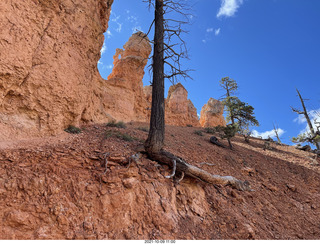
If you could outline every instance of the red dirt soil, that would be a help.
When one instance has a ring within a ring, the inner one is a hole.
[[[299,151],[291,147],[271,144],[272,149],[263,151],[264,141],[259,139],[251,139],[249,143],[245,143],[243,138],[237,137],[233,139],[234,150],[218,147],[209,142],[210,135],[204,133],[202,137],[193,133],[201,128],[166,126],[166,134],[165,149],[183,158],[189,163],[206,170],[213,174],[234,176],[239,179],[249,181],[254,192],[241,192],[226,186],[212,185],[187,177],[178,183],[173,179],[165,178],[172,173],[169,167],[147,159],[144,154],[140,154],[139,160],[130,162],[130,156],[135,155],[147,137],[146,124],[130,123],[126,129],[109,127],[105,125],[93,125],[82,128],[84,132],[76,135],[64,133],[57,137],[36,139],[17,142],[0,142],[0,239],[7,239],[320,239],[320,176],[319,159],[314,158],[312,153]],[[133,140],[127,141],[119,137],[124,134],[132,136]],[[106,172],[104,157],[108,153],[108,163]],[[227,145],[226,141],[222,140],[223,145]]]

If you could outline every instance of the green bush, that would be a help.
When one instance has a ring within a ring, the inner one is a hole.
[[[71,125],[70,125],[63,131],[65,131],[72,134],[78,134],[82,132],[83,131],[79,128],[75,126]]]
[[[220,125],[216,126],[215,125],[214,130],[217,132],[223,132],[225,127]]]
[[[106,131],[105,136],[106,138],[115,137],[122,140],[126,141],[130,141],[139,140],[125,133],[122,133],[118,131],[114,131],[108,130],[110,131]]]
[[[210,134],[214,134],[216,132],[215,128],[211,127],[206,127],[205,129],[204,127],[204,132]]]
[[[122,121],[120,121],[116,123],[115,121],[112,121],[106,124],[108,125],[106,126],[111,127],[122,128],[126,128],[126,126],[124,122]]]
[[[149,128],[147,127],[138,127],[137,129],[145,132],[149,132]]]
[[[195,134],[200,136],[204,136],[203,135],[201,130],[197,130],[193,132]]]

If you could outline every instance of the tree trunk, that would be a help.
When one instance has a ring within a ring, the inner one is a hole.
[[[303,109],[303,113],[307,121],[312,137],[316,136],[315,135],[315,132],[311,122],[305,106],[304,102],[298,89],[296,89],[300,99]],[[320,147],[318,142],[314,142],[314,144],[319,151],[320,149]]]
[[[163,0],[155,0],[155,27],[154,42],[153,67],[152,97],[152,102],[150,124],[150,128],[148,137],[145,143],[145,148],[148,154],[158,153],[163,147],[164,143],[165,121],[165,115],[164,92],[164,56],[163,52],[164,48],[164,23]]]
[[[233,148],[232,145],[231,140],[232,139],[228,138],[227,139],[229,146],[229,148],[232,149]]]
[[[231,124],[234,125],[235,124],[233,112],[230,108],[230,114]],[[227,93],[227,97],[230,97],[230,93],[228,85],[226,85]]]

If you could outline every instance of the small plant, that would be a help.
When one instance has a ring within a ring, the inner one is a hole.
[[[193,127],[193,125],[189,124],[185,125],[188,127]]]
[[[67,131],[65,132],[73,134],[78,134],[82,132],[81,129],[75,126],[71,125],[70,125],[63,131]]]
[[[149,128],[145,127],[138,127],[137,129],[145,132],[149,132]]]
[[[110,121],[112,122],[108,122],[107,125],[109,127],[124,128],[126,128],[126,126],[124,122],[122,121],[120,121],[116,123],[115,121]]]
[[[204,136],[203,135],[201,130],[197,130],[193,132],[195,134],[200,136]]]
[[[206,127],[205,129],[204,127],[204,132],[210,134],[214,134],[216,131],[214,127]]]
[[[222,132],[224,132],[220,134],[220,137],[223,139],[227,139],[229,144],[230,149],[232,149],[233,148],[231,142],[231,138],[234,137],[239,130],[239,126],[238,128],[237,124],[231,125],[233,124],[229,124],[225,127],[222,127]]]
[[[225,127],[220,125],[213,127],[216,132],[223,132]]]
[[[113,131],[109,130],[108,132],[107,130],[105,136],[106,138],[115,137],[122,140],[126,141],[130,141],[139,140],[125,133],[122,133],[118,131]]]

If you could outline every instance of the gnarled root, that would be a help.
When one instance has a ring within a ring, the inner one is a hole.
[[[183,173],[191,177],[199,179],[205,182],[213,184],[230,185],[234,188],[243,191],[251,191],[251,189],[248,181],[242,181],[235,178],[231,176],[225,176],[213,175],[208,172],[197,167],[191,165],[186,162],[183,159],[176,156],[169,152],[162,150],[157,153],[148,153],[149,158],[156,161],[160,163],[166,164],[172,167],[174,166],[173,163],[175,160],[176,167],[176,171]]]

